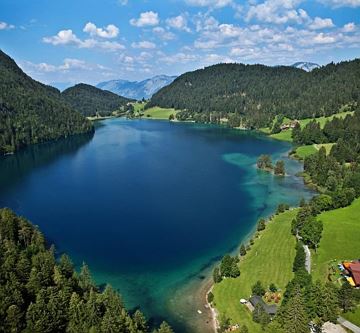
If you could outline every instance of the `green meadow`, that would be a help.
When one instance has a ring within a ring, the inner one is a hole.
[[[317,253],[313,253],[312,258],[312,274],[314,280],[320,279],[321,280],[326,281],[328,274],[329,265],[336,264],[342,260],[360,259],[360,198],[357,198],[350,206],[322,213],[317,218],[322,221],[324,229]]]
[[[266,229],[260,233],[260,237],[256,239],[254,244],[240,263],[241,277],[225,279],[218,284],[215,284],[213,292],[215,297],[214,300],[216,308],[220,313],[230,318],[233,324],[238,323],[240,326],[245,324],[251,333],[263,332],[261,325],[253,322],[251,314],[247,307],[239,302],[241,298],[249,299],[251,292],[251,288],[259,279],[266,288],[272,283],[282,290],[284,290],[286,285],[293,277],[292,267],[295,254],[295,246],[296,242],[295,238],[291,233],[291,222],[298,210],[291,210],[276,216],[268,223]]]

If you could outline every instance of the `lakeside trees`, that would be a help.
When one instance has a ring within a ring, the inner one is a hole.
[[[40,231],[23,218],[17,216],[8,209],[0,209],[0,332],[66,332],[70,333],[89,332],[98,332],[141,333],[150,332],[147,323],[140,311],[131,314],[126,311],[118,293],[108,284],[102,292],[93,282],[89,269],[84,263],[79,273],[76,272],[70,258],[63,254],[58,261],[56,257],[54,247],[47,248],[45,238]],[[173,332],[167,324],[163,323],[158,330],[159,333],[169,333]]]

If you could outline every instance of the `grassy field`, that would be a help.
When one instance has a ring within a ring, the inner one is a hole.
[[[306,145],[297,147],[296,151],[295,152],[295,156],[300,159],[305,159],[305,157],[306,157],[317,152],[321,147],[324,147],[326,149],[326,153],[329,154],[333,145],[335,145],[332,143],[328,143],[326,144],[322,144]]]
[[[171,108],[168,109],[164,108],[156,107],[155,107],[145,110],[143,118],[162,119],[166,119],[168,120],[170,115],[173,114],[174,116],[177,112],[175,109]]]
[[[134,108],[134,112],[137,113],[141,112],[143,111],[146,104],[147,103],[136,102],[134,103],[133,104]]]
[[[360,306],[358,306],[355,312],[351,312],[345,313],[341,315],[343,317],[349,321],[360,327]]]
[[[216,307],[220,314],[224,314],[231,319],[232,323],[246,324],[251,333],[263,332],[261,326],[253,322],[250,312],[245,305],[240,304],[239,300],[242,298],[248,299],[251,294],[251,286],[258,280],[262,281],[263,285],[268,287],[270,283],[274,283],[284,291],[286,285],[293,275],[292,270],[293,261],[295,256],[295,246],[296,240],[291,234],[291,221],[295,217],[297,210],[291,210],[275,217],[267,226],[245,257],[240,263],[240,268],[241,274],[239,278],[233,279],[226,279],[214,286],[215,303]]]
[[[318,122],[320,123],[321,128],[323,128],[326,123],[326,122],[331,120],[335,117],[342,118],[349,114],[353,114],[353,112],[349,111],[344,111],[346,112],[342,112],[329,116],[330,117],[309,118],[304,119],[300,120],[299,121],[302,128],[304,127],[310,122],[314,119]],[[280,140],[285,141],[292,141],[291,135],[292,131],[293,130],[289,129],[276,134],[271,134],[270,137]],[[271,129],[262,128],[264,129],[260,129],[261,131],[265,133],[269,133]],[[289,122],[289,119],[285,117],[283,121],[283,123],[285,123]]]
[[[336,262],[347,259],[356,259],[360,258],[360,197],[353,202],[351,206],[335,210],[322,213],[318,218],[323,222],[324,228],[323,233],[317,253],[312,255],[312,271],[313,279],[315,280],[319,279],[323,281],[327,280],[327,274],[329,263]]]
[[[306,146],[301,146],[296,149],[296,157],[300,158],[301,159],[305,159],[305,157],[306,157],[317,152],[319,150],[313,145],[304,145]]]

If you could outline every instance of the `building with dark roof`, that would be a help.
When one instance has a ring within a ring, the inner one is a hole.
[[[249,301],[252,305],[254,307],[258,304],[260,304],[262,306],[266,313],[267,313],[271,316],[275,316],[275,315],[277,311],[277,307],[275,304],[271,305],[266,304],[260,296],[254,295],[249,299]]]

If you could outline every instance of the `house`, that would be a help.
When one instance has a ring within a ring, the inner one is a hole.
[[[355,261],[351,262],[347,265],[348,267],[345,266],[347,269],[349,273],[349,276],[352,278],[354,286],[356,287],[360,287],[360,261],[354,262]]]
[[[249,301],[254,308],[255,308],[257,304],[260,304],[264,309],[266,313],[267,313],[271,316],[275,316],[275,315],[277,311],[277,307],[274,303],[274,305],[270,305],[266,304],[260,296],[255,295],[250,297]]]
[[[295,121],[292,121],[288,123],[282,124],[280,127],[281,130],[286,130],[295,128],[295,126],[300,122],[297,120],[293,120]]]

